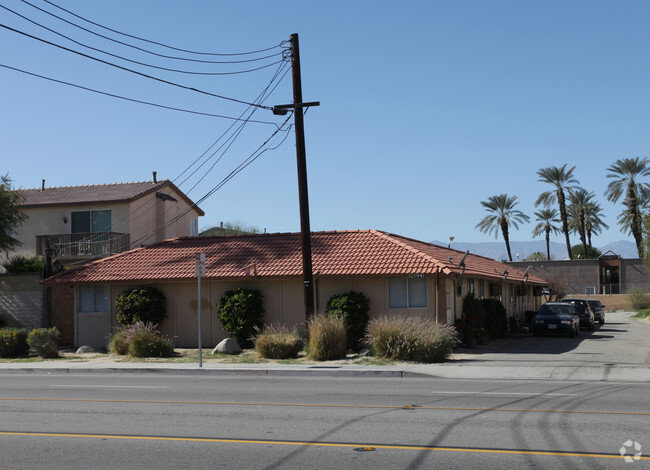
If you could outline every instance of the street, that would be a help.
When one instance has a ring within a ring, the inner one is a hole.
[[[650,449],[650,384],[480,380],[301,377],[217,377],[165,374],[118,373],[68,374],[19,373],[0,377],[0,452],[3,468],[196,468],[203,466],[222,468],[482,468],[648,468],[648,456],[627,465],[618,451],[628,439]]]

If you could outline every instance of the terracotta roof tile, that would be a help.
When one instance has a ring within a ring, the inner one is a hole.
[[[45,282],[58,284],[77,283],[191,279],[195,278],[195,254],[206,253],[206,272],[208,278],[219,279],[245,278],[247,271],[263,278],[294,278],[302,276],[301,239],[299,232],[232,236],[184,238],[173,239],[112,256],[50,278]],[[375,230],[360,231],[318,232],[312,233],[312,256],[313,272],[316,278],[361,276],[380,277],[416,274],[459,274],[463,270],[457,265],[463,256],[463,252]],[[507,265],[485,257],[470,254],[466,256],[464,276],[502,279]],[[524,281],[524,273],[510,266],[507,279]],[[543,285],[547,282],[530,274],[528,283]]]

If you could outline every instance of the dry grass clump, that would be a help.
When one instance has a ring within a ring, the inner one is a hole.
[[[304,344],[296,328],[290,329],[283,325],[266,325],[263,330],[258,330],[257,334],[253,339],[256,350],[261,357],[269,359],[283,359],[296,358],[299,352],[303,350]]]
[[[346,356],[347,348],[346,344],[347,340],[346,329],[344,319],[340,317],[334,316],[315,315],[310,318],[308,329],[309,336],[308,345],[308,357],[313,360],[320,361],[339,359]]]
[[[401,317],[393,318],[383,317],[378,319],[371,320],[367,329],[366,339],[374,351],[377,357],[405,361],[428,363],[443,362],[448,359],[454,346],[458,341],[457,333],[454,328],[428,320],[410,317],[406,318]]]

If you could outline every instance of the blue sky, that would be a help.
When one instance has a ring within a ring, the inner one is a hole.
[[[593,240],[596,246],[631,237],[622,234],[615,220],[623,206],[605,200],[606,168],[619,158],[648,156],[650,117],[648,3],[644,1],[528,1],[300,2],[290,5],[264,1],[110,1],[51,0],[55,4],[85,18],[123,32],[189,50],[228,53],[257,50],[277,45],[296,32],[300,38],[304,100],[322,102],[305,116],[311,222],[312,230],[380,229],[423,240],[494,241],[474,228],[485,214],[479,202],[502,192],[519,197],[519,208],[532,219],[510,235],[513,240],[532,240],[534,200],[549,187],[537,181],[537,169],[569,163],[582,187],[597,194],[610,229]],[[203,197],[273,133],[276,125],[250,123],[202,181],[198,182],[218,155],[185,182],[177,176],[208,149],[233,121],[160,109],[99,95],[0,68],[0,135],[1,173],[8,173],[17,187],[61,186],[150,180],[152,171],[177,183],[195,201]],[[0,27],[0,64],[126,97],[208,113],[238,116],[245,106],[146,79],[61,50]],[[294,134],[292,129],[281,146],[264,154],[200,205],[206,213],[201,227],[237,220],[275,233],[300,230]],[[252,102],[269,82],[276,68],[226,77],[186,75],[146,68],[88,51],[34,25],[5,10],[0,10],[0,23],[138,71],[215,94]],[[18,0],[5,0],[2,5],[89,46],[167,68],[172,63],[90,36]],[[289,73],[264,104],[286,104],[293,100]],[[231,71],[240,66],[173,63],[178,68],[205,71]],[[42,0],[29,0],[32,4],[99,31]],[[280,124],[284,119],[258,109],[252,119]],[[268,145],[276,146],[285,133],[279,133]]]

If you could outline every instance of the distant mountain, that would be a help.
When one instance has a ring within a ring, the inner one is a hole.
[[[470,250],[470,253],[479,255],[494,259],[499,261],[508,259],[505,243],[503,241],[495,242],[486,242],[474,243],[453,241],[450,248],[462,251]],[[511,242],[511,251],[513,256],[513,260],[522,260],[534,252],[541,252],[546,254],[546,244],[544,240],[536,240],[534,241],[519,242],[515,241]],[[609,250],[624,258],[638,258],[636,246],[633,242],[621,240],[597,248],[603,253]],[[563,243],[551,242],[550,244],[551,258],[560,260],[566,258],[566,247]],[[433,243],[443,246],[447,246],[449,242],[433,241]]]

